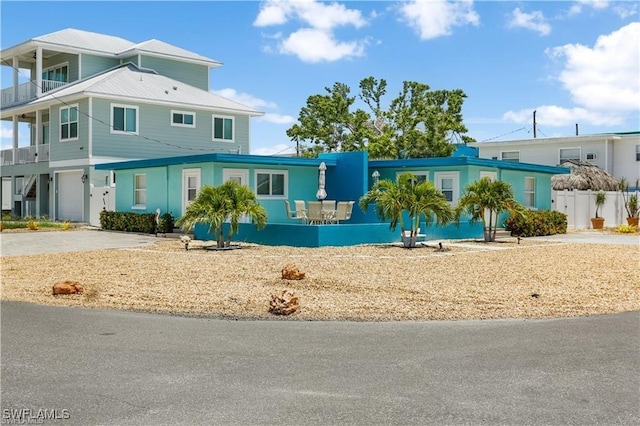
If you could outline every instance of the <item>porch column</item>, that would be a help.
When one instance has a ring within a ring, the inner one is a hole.
[[[35,211],[35,215],[38,220],[41,216],[40,202],[41,196],[41,190],[42,186],[41,181],[41,176],[40,174],[36,174],[35,182],[36,186],[36,194]]]
[[[39,162],[40,151],[41,151],[40,147],[42,143],[40,139],[41,121],[41,112],[40,110],[36,110],[35,124],[35,128],[34,135],[36,148],[35,157],[35,163]]]
[[[42,93],[42,47],[38,46],[36,49],[36,96],[37,98],[41,97]]]
[[[18,98],[19,74],[19,63],[18,58],[14,56],[12,59],[13,75],[13,102],[17,102]]]
[[[12,132],[13,130],[12,138],[13,144],[12,148],[13,148],[12,156],[13,156],[12,160],[12,164],[16,164],[18,148],[19,138],[19,118],[17,115],[13,115],[12,118]]]

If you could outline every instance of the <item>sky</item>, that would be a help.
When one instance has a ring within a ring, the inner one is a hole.
[[[579,134],[638,131],[640,127],[640,19],[638,2],[597,0],[581,1],[346,1],[326,2],[307,0],[156,2],[108,1],[37,2],[4,0],[0,3],[1,49],[68,27],[117,36],[138,43],[154,38],[224,63],[222,67],[210,70],[210,91],[264,111],[264,115],[251,120],[251,153],[265,155],[294,153],[296,145],[286,135],[310,95],[322,94],[336,82],[346,83],[357,96],[359,81],[370,76],[387,81],[386,103],[399,94],[404,80],[425,83],[433,90],[462,89],[467,95],[462,112],[468,135],[479,142],[533,138],[533,113],[535,109],[537,137],[573,136],[579,128]],[[0,130],[3,147],[11,147],[11,127],[3,121]],[[13,84],[3,65],[2,88]],[[354,107],[367,107],[358,100]]]

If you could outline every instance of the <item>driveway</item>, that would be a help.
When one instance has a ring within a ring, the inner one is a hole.
[[[630,425],[639,423],[640,353],[640,312],[572,319],[377,323],[277,321],[235,321],[178,317],[127,312],[55,307],[3,301],[1,305],[2,372],[1,400],[4,424],[24,412],[32,416],[43,410],[66,418],[54,424],[87,425],[107,424],[300,425],[388,425],[392,424],[443,425],[483,424],[490,425]]]

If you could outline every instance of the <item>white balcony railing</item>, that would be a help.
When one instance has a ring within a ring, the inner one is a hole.
[[[1,95],[1,106],[4,107],[11,105],[28,101],[37,97],[37,89],[36,82],[27,82],[14,87],[13,86],[2,90]],[[42,80],[42,94],[53,90],[61,87],[69,83],[49,80]]]
[[[50,152],[48,143],[35,146],[21,147],[15,149],[9,149],[0,151],[0,163],[4,166],[19,164],[24,164],[48,161]]]

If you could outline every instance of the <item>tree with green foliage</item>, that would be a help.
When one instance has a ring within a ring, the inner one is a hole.
[[[233,234],[238,231],[240,220],[245,217],[250,217],[252,223],[257,224],[258,229],[265,228],[267,221],[267,214],[264,208],[259,204],[253,191],[247,185],[242,185],[235,181],[230,180],[217,187],[207,185],[202,187],[195,198],[187,208],[185,214],[177,220],[176,224],[182,228],[185,232],[189,232],[198,223],[209,224],[209,231],[215,235],[218,247],[230,247]],[[224,231],[224,222],[229,222],[229,231],[225,238]]]
[[[399,95],[390,101],[388,109],[382,108],[383,98],[387,92],[387,80],[368,77],[360,81],[358,98],[369,108],[370,113],[360,108],[353,110],[357,96],[350,96],[351,89],[345,84],[336,82],[332,88],[325,88],[327,95],[313,95],[308,98],[306,106],[301,109],[297,123],[287,130],[287,135],[299,145],[310,142],[312,147],[302,146],[303,156],[316,156],[319,152],[356,151],[367,150],[371,158],[417,158],[450,156],[454,149],[451,141],[455,138],[466,143],[474,140],[464,134],[469,130],[464,126],[461,111],[466,94],[461,89],[432,91],[428,85],[406,80]]]
[[[526,210],[520,203],[515,200],[511,187],[508,183],[498,180],[493,180],[487,177],[471,183],[465,187],[465,191],[458,201],[456,211],[456,220],[459,224],[462,214],[467,215],[472,223],[479,220],[483,222],[484,238],[484,242],[494,242],[496,237],[497,223],[498,216],[504,211],[508,211],[512,214],[524,215]]]
[[[359,203],[361,209],[366,212],[371,204],[375,204],[376,213],[381,220],[390,222],[390,228],[393,232],[400,223],[401,237],[405,247],[412,248],[416,246],[416,238],[419,226],[422,219],[428,224],[433,220],[435,214],[438,225],[444,225],[452,221],[455,216],[455,211],[448,203],[445,196],[429,181],[419,182],[416,176],[412,173],[403,173],[395,183],[387,179],[381,180],[370,190],[360,198]],[[405,238],[405,231],[409,231],[409,238]],[[408,218],[408,224],[405,224],[405,213]]]

